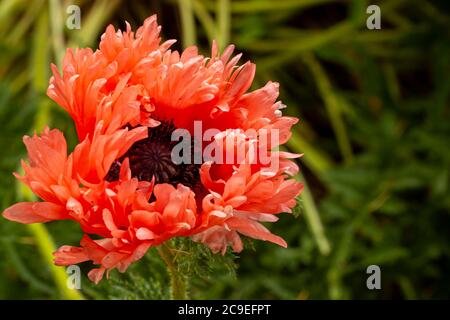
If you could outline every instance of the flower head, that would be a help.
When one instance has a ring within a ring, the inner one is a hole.
[[[255,74],[255,65],[249,62],[238,65],[241,55],[233,56],[233,46],[228,46],[221,55],[213,42],[211,57],[200,56],[196,47],[190,47],[179,53],[169,48],[176,41],[161,42],[156,16],[151,16],[134,34],[128,24],[125,32],[115,31],[113,25],[107,28],[96,51],[89,49],[68,49],[63,62],[62,73],[52,64],[53,73],[47,95],[68,112],[75,122],[79,143],[69,154],[62,132],[46,128],[40,135],[24,138],[30,161],[22,162],[24,176],[15,175],[44,201],[16,203],[2,213],[8,219],[23,223],[31,223],[67,219],[77,222],[85,233],[78,247],[64,246],[55,251],[55,263],[62,266],[90,260],[99,267],[89,273],[90,279],[97,282],[109,271],[116,268],[123,272],[133,262],[141,258],[148,249],[174,237],[190,237],[209,246],[213,252],[225,253],[229,244],[236,253],[243,249],[240,234],[286,246],[286,242],[266,229],[260,222],[275,222],[277,213],[288,212],[296,205],[295,199],[303,186],[289,177],[297,173],[298,168],[291,159],[298,156],[275,150],[289,139],[291,127],[297,122],[296,118],[281,116],[282,103],[278,101],[278,84],[271,82],[259,89],[248,93]],[[179,130],[195,137],[183,152],[183,162],[174,161],[174,153],[179,147]],[[205,135],[197,135],[198,123]]]

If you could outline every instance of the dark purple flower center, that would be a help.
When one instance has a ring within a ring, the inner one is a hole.
[[[179,141],[171,141],[172,132],[176,129],[172,121],[161,121],[160,125],[152,128],[148,128],[148,137],[133,144],[127,153],[113,163],[105,179],[110,182],[118,180],[121,164],[124,158],[128,157],[129,159],[132,176],[137,178],[140,181],[151,181],[154,176],[155,184],[168,183],[176,187],[180,183],[191,188],[197,194],[202,188],[199,175],[200,164],[194,164],[193,157],[191,163],[187,163],[175,164],[172,160],[172,149]]]

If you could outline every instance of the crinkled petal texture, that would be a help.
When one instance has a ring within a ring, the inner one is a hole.
[[[185,236],[208,245],[212,251],[224,254],[229,246],[237,253],[244,248],[240,235],[288,246],[283,239],[271,233],[261,222],[277,222],[277,213],[290,212],[296,203],[295,198],[302,190],[302,184],[290,178],[299,171],[292,159],[299,155],[276,151],[290,138],[292,127],[298,119],[283,116],[281,110],[285,106],[277,100],[279,85],[271,81],[258,90],[248,92],[255,74],[255,65],[249,62],[238,65],[241,55],[233,56],[233,46],[228,46],[221,55],[213,42],[211,57],[200,56],[196,47],[190,47],[179,53],[170,49],[173,39],[162,43],[156,16],[151,16],[134,34],[128,24],[124,33],[110,25],[103,34],[98,50],[84,49],[67,49],[61,74],[54,64],[47,95],[68,112],[74,121],[79,139],[78,144],[70,154],[61,131],[46,129],[40,134],[24,138],[29,162],[22,161],[24,176],[15,175],[44,201],[16,203],[2,213],[7,219],[23,223],[47,222],[54,220],[69,219],[79,223],[84,233],[79,247],[64,246],[55,251],[55,264],[66,265],[89,261],[99,266],[89,272],[89,278],[96,283],[113,268],[123,272],[133,262],[141,258],[149,248],[174,237]],[[130,170],[133,159],[126,154],[136,142],[149,138],[149,130],[159,126],[162,121],[173,123],[174,127],[195,133],[195,123],[201,123],[202,131],[213,129],[202,145],[203,162],[198,167],[200,190],[179,183],[157,183],[138,179]],[[111,170],[117,170],[116,179],[107,178]],[[119,160],[121,168],[112,168]]]

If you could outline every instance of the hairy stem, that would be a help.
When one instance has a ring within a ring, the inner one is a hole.
[[[185,276],[180,273],[175,262],[175,258],[171,251],[171,248],[166,245],[161,245],[157,247],[157,249],[159,254],[165,263],[167,267],[171,282],[171,300],[183,300],[188,298],[187,293],[187,280]]]

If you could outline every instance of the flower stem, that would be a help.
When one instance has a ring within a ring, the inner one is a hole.
[[[171,248],[166,245],[161,245],[157,247],[158,253],[166,264],[171,281],[171,300],[184,300],[188,298],[187,291],[187,280],[185,276],[180,273],[175,262],[175,258],[171,251]]]

